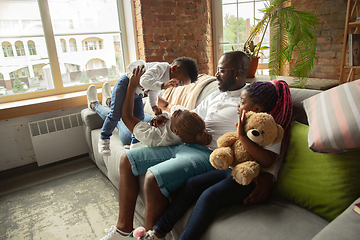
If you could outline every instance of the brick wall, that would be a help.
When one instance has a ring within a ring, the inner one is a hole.
[[[149,62],[167,62],[171,63],[175,58],[184,56],[193,58],[197,61],[199,72],[213,75],[213,52],[212,33],[211,10],[211,0],[134,0],[135,6],[135,13],[139,58]]]
[[[214,74],[212,69],[214,64],[213,59],[212,24],[211,17],[211,0],[134,0],[136,17],[137,38],[140,58],[148,62],[155,61],[165,61],[171,63],[175,58],[183,56],[194,58],[197,62],[199,67],[200,73]],[[339,79],[345,21],[346,13],[347,0],[293,0],[292,3],[298,6],[300,10],[317,12],[320,22],[317,36],[318,40],[316,54],[317,60],[315,60],[313,70],[309,77],[332,79]]]
[[[299,10],[306,11],[311,11],[317,13],[320,21],[317,37],[318,43],[317,41],[316,56],[318,61],[315,60],[313,69],[310,77],[330,79],[339,79],[340,75],[340,69],[342,53],[343,42],[345,22],[346,14],[347,0],[293,0],[291,4],[297,5]]]

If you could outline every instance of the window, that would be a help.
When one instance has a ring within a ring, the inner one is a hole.
[[[69,41],[70,51],[72,52],[76,52],[77,51],[77,47],[76,40],[73,38],[72,37]]]
[[[25,53],[23,43],[21,41],[17,41],[15,44],[15,48],[16,50],[17,56],[25,56]]]
[[[125,28],[124,12],[131,15],[131,11],[122,11],[123,7],[131,8],[131,5],[120,0],[108,0],[104,1],[94,0],[74,0],[70,1],[58,0],[19,0],[15,1],[0,1],[0,9],[7,9],[8,20],[3,14],[0,21],[0,55],[4,56],[4,61],[0,61],[0,73],[3,77],[0,81],[0,85],[6,86],[8,90],[7,95],[0,97],[0,102],[5,102],[77,91],[86,90],[89,84],[96,84],[99,88],[103,81],[108,81],[108,70],[115,71],[116,78],[110,79],[114,81],[125,72],[125,63],[129,62],[128,58],[134,59],[135,45],[131,44],[131,52],[121,47],[128,46],[125,41],[132,38],[122,33],[120,27]],[[12,91],[13,83],[16,79],[29,86],[26,91]],[[90,79],[87,83],[81,80],[83,73]],[[115,47],[114,38],[120,43]],[[132,18],[127,17],[132,25]]]
[[[66,43],[67,42],[63,39],[60,39],[62,52],[65,52],[63,53],[67,52]]]
[[[251,27],[256,24],[256,19],[261,19],[263,15],[259,10],[264,9],[267,2],[267,0],[223,0],[221,1],[213,1],[214,17],[214,29],[215,56],[217,61],[224,52],[232,51],[233,49],[238,50],[242,50],[244,44],[250,32]],[[263,68],[267,68],[269,50],[265,50],[263,55],[259,61],[258,74],[268,75],[268,70],[263,70]],[[262,46],[269,46],[270,42],[270,30],[267,30],[267,33],[263,41]],[[255,43],[259,43],[256,40]]]
[[[2,44],[2,48],[4,57],[13,57],[14,55],[12,47],[10,43],[6,41],[5,40]]]
[[[36,55],[36,51],[35,44],[34,42],[30,40],[29,42],[28,40],[28,44],[27,42],[28,46],[29,54],[32,55]]]

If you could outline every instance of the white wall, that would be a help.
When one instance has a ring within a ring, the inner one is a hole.
[[[0,171],[2,171],[22,166],[36,162],[35,154],[33,148],[30,134],[28,124],[30,122],[66,115],[74,113],[79,113],[83,109],[87,107],[86,105],[82,106],[54,111],[43,113],[22,117],[5,120],[0,120]]]

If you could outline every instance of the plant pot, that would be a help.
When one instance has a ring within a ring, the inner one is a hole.
[[[255,77],[256,69],[257,71],[258,65],[259,57],[255,58],[254,56],[252,59],[249,59],[250,61],[249,69],[246,77],[248,78],[252,78]]]

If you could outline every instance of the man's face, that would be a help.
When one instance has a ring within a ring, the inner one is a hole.
[[[239,69],[237,68],[233,68],[230,64],[225,61],[224,56],[222,56],[219,61],[218,64],[216,75],[215,75],[218,81],[218,86],[220,91],[224,92],[230,90],[232,90],[232,88],[236,83],[235,70]]]

